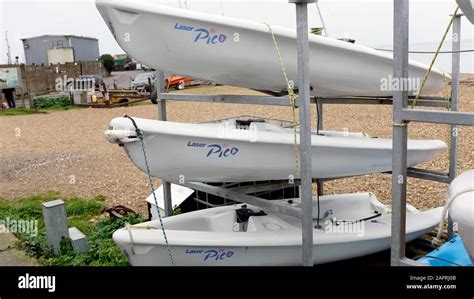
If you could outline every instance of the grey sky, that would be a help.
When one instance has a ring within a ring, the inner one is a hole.
[[[46,1],[36,0],[0,0],[0,26],[1,32],[0,55],[0,63],[6,63],[5,30],[8,30],[12,56],[20,56],[20,61],[24,61],[24,55],[20,38],[46,34],[71,34],[89,36],[99,38],[100,53],[118,54],[123,52],[113,38],[96,9],[93,0],[50,0]],[[320,0],[319,4],[331,37],[350,37],[356,39],[357,43],[370,46],[391,48],[392,40],[392,0],[355,1],[351,0]],[[258,21],[266,21],[272,24],[291,28],[295,27],[294,7],[285,0],[268,0],[238,1],[222,0],[222,9],[219,1],[186,0],[150,0],[150,2],[158,2],[177,7],[187,5],[189,9],[210,13],[242,18]],[[434,50],[449,21],[449,16],[455,9],[455,0],[411,0],[410,10],[410,50]],[[474,49],[473,26],[464,19],[462,25],[463,42],[462,49]],[[474,53],[462,54],[462,71],[474,73]],[[310,23],[312,27],[321,25],[314,3],[310,8]],[[450,62],[449,55],[443,54],[437,66],[450,72]],[[412,55],[412,58],[426,63],[431,59],[431,55]],[[451,41],[449,36],[444,49],[451,49]]]

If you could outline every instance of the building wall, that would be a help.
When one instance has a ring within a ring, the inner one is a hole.
[[[38,95],[45,94],[56,91],[56,80],[65,76],[68,78],[76,78],[81,75],[99,75],[104,77],[108,74],[101,63],[97,61],[89,61],[87,62],[80,62],[50,65],[0,65],[0,69],[7,68],[17,68],[18,72],[21,77],[21,84],[20,88],[17,88],[17,94],[34,94]]]
[[[98,40],[79,38],[75,37],[71,37],[71,45],[74,49],[75,57],[75,61],[94,61],[100,58],[100,54],[99,49]]]
[[[26,64],[48,64],[48,56],[47,51],[54,48],[56,45],[56,48],[63,47],[68,47],[68,40],[63,36],[43,36],[39,37],[36,37],[23,40],[23,45],[27,44],[30,47],[24,48]]]
[[[74,49],[70,47],[64,47],[62,48],[52,49],[48,50],[48,63],[51,64],[61,64],[73,62],[75,61],[74,54]]]
[[[56,48],[67,47],[74,47],[74,56],[76,61],[96,61],[100,56],[99,51],[98,40],[85,38],[61,36],[42,36],[40,37],[36,37],[23,40],[23,45],[28,44],[29,48],[24,48],[26,64],[48,64],[48,50]]]

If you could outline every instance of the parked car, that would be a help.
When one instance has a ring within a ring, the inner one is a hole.
[[[153,85],[156,81],[156,77],[154,73],[140,73],[142,74],[138,74],[132,82],[132,89],[133,89],[150,92],[152,88],[151,85]]]
[[[193,79],[188,77],[178,76],[170,76],[165,79],[164,86],[166,89],[173,88],[180,90],[182,90],[184,89],[186,84],[192,81],[193,81]]]

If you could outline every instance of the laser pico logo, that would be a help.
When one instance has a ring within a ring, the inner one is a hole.
[[[223,43],[227,40],[227,36],[223,33],[219,32],[217,29],[213,28],[209,29],[203,28],[196,28],[192,26],[176,23],[174,27],[177,31],[178,30],[186,31],[195,33],[194,39],[194,43],[200,42],[204,42],[207,44],[211,44],[213,45]]]
[[[225,250],[224,248],[221,248],[217,249],[206,249],[208,250],[200,249],[186,249],[185,253],[188,254],[202,255],[203,259],[203,261],[223,261],[223,260],[231,258],[234,254],[234,252],[229,250]]]
[[[207,149],[206,156],[207,157],[213,157],[224,158],[237,155],[239,151],[239,149],[228,144],[211,144],[201,143],[190,141],[188,141],[187,146],[189,147],[202,148]]]

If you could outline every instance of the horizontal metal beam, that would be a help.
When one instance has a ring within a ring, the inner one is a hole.
[[[199,203],[207,206],[212,208],[216,207],[220,207],[225,206],[230,204],[213,204],[209,202],[207,202],[196,197],[193,197],[193,200]]]
[[[244,104],[269,105],[280,106],[290,106],[290,102],[288,96],[283,96],[279,97],[275,96],[262,96],[240,95],[225,95],[219,94],[215,95],[193,94],[167,93],[163,93],[160,95],[162,100],[185,101],[223,103]],[[311,103],[332,104],[353,104],[376,105],[380,104],[385,105],[390,105],[394,102],[391,97],[311,97]],[[446,99],[442,97],[426,96],[421,96],[417,102],[417,106],[424,107],[446,107]],[[409,100],[408,104],[412,104],[414,100]],[[298,107],[298,100],[296,100],[295,106]]]
[[[446,97],[434,96],[423,96],[423,95],[418,97],[418,100],[423,100],[436,101],[447,102]],[[408,99],[414,99],[417,97],[415,96],[409,96]],[[452,99],[448,99],[449,103],[451,100]]]
[[[161,99],[165,100],[182,101],[206,102],[221,103],[248,104],[265,105],[286,106],[290,106],[290,102],[288,97],[257,96],[243,95],[213,95],[191,94],[165,93],[161,93]]]
[[[206,184],[198,182],[194,182],[184,183],[172,182],[179,185],[180,185],[199,191],[211,194],[228,199],[235,201],[257,206],[265,210],[270,211],[277,213],[284,214],[296,217],[301,218],[301,209],[285,204],[260,198],[253,196],[248,195],[238,192],[219,187]]]
[[[401,111],[403,119],[409,121],[432,123],[449,124],[467,126],[474,126],[474,113],[470,112],[443,111],[422,110],[414,109],[408,109],[406,108]]]
[[[352,104],[373,105],[392,105],[394,101],[390,98],[317,98],[316,101],[322,104]],[[416,105],[422,107],[446,107],[446,102],[439,101],[435,100],[418,100]],[[413,100],[409,100],[408,103],[410,106],[413,102]]]
[[[233,188],[230,189],[233,191],[239,192],[247,194],[269,191],[278,190],[289,187],[293,187],[297,185],[291,184],[287,181],[284,182],[273,182],[265,184],[255,185],[244,186]]]
[[[450,179],[449,174],[444,173],[435,171],[422,169],[414,168],[409,168],[407,171],[407,176],[425,180],[426,180],[444,183],[448,184],[450,183]]]

